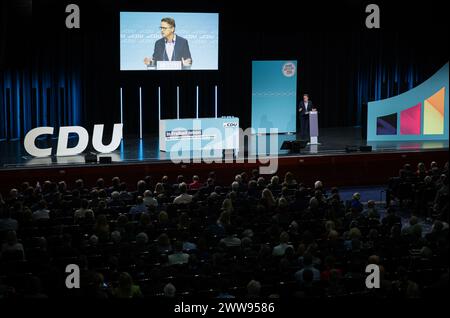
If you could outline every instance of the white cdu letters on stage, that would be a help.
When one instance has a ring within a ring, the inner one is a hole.
[[[80,154],[87,148],[89,141],[89,134],[87,130],[80,126],[64,126],[59,129],[58,143],[57,146],[56,156],[68,156]],[[118,148],[122,139],[123,131],[123,124],[114,124],[113,133],[110,144],[105,146],[102,141],[104,124],[94,125],[92,143],[95,150],[101,153],[107,153],[112,152]],[[38,137],[42,135],[52,135],[54,131],[54,127],[38,127],[29,131],[25,137],[24,142],[24,148],[29,154],[35,157],[43,157],[50,156],[52,152],[52,148],[40,148],[36,146],[35,142]],[[69,134],[72,133],[77,134],[79,138],[77,143],[74,147],[68,148],[68,142]]]

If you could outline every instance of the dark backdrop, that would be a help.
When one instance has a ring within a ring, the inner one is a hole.
[[[0,139],[22,138],[28,130],[36,126],[83,125],[89,128],[96,123],[106,123],[105,131],[111,131],[113,123],[120,122],[120,86],[123,91],[125,133],[138,136],[139,87],[142,87],[144,133],[156,133],[158,129],[158,116],[157,89],[161,86],[162,116],[168,118],[176,117],[176,87],[180,86],[180,117],[195,117],[195,86],[200,88],[200,116],[214,116],[214,86],[218,86],[219,115],[234,115],[241,118],[241,126],[248,127],[251,123],[251,61],[257,59],[296,59],[298,63],[298,97],[307,92],[320,108],[320,127],[361,125],[362,106],[365,102],[397,95],[424,81],[448,61],[448,21],[440,2],[413,5],[409,2],[377,1],[381,9],[381,30],[367,30],[364,26],[366,1],[343,1],[337,4],[320,1],[294,8],[290,3],[266,4],[245,8],[241,2],[225,1],[172,1],[168,2],[91,0],[72,1],[38,0],[32,1],[20,0],[16,1],[2,1],[2,12],[0,60]],[[220,12],[220,34],[219,71],[163,72],[119,72],[119,13],[121,11],[163,11]],[[81,11],[81,29],[66,29],[64,8],[69,3],[79,4]]]

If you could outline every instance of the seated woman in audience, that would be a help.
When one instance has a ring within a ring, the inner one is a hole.
[[[261,203],[266,209],[266,211],[272,211],[273,207],[274,209],[276,205],[276,202],[272,193],[268,188],[267,188],[262,191]]]

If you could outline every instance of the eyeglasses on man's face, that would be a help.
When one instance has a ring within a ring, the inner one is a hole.
[[[160,30],[164,30],[164,31],[168,29],[169,29],[173,28],[171,26],[167,27],[160,26],[160,28],[159,26]]]

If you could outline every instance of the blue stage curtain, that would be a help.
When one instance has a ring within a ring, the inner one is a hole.
[[[41,70],[37,67],[33,68],[18,70],[8,70],[1,72],[0,91],[0,139],[10,140],[23,138],[30,129],[41,126],[50,126],[55,127],[73,125],[79,125],[81,116],[81,96],[80,73],[73,70],[67,70],[64,68],[55,74],[50,70]]]

